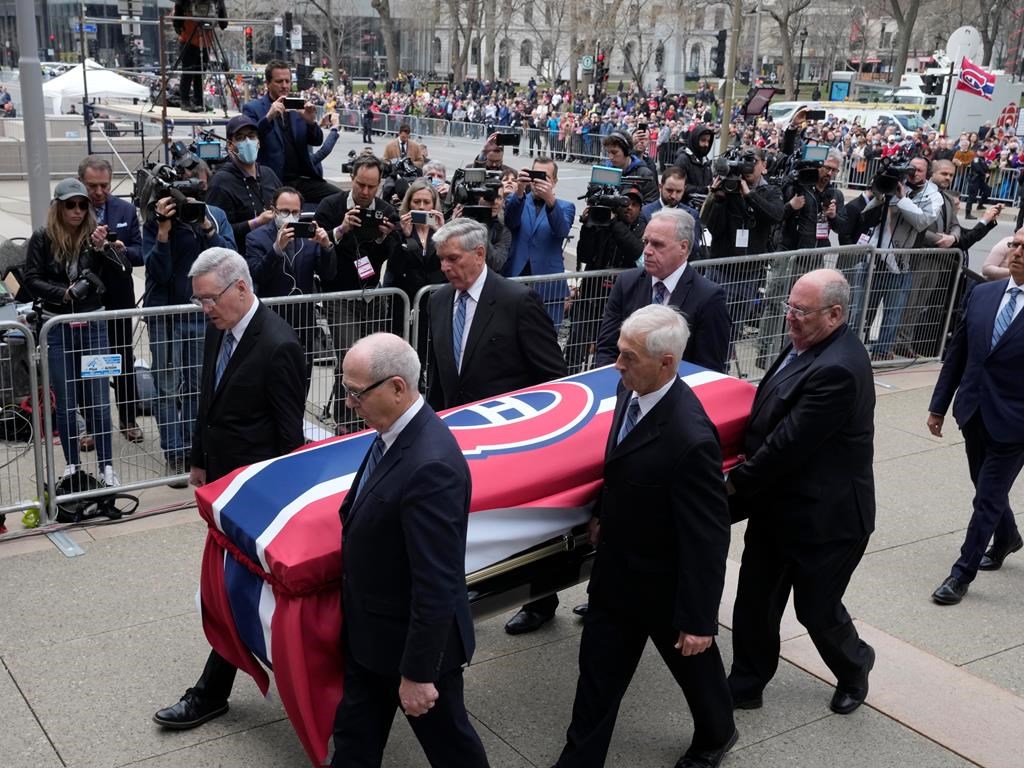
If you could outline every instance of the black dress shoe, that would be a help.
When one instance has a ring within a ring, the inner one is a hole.
[[[1024,548],[1024,539],[1018,532],[1017,539],[1005,547],[994,544],[985,553],[978,566],[979,570],[994,571],[1000,569],[1006,556]]]
[[[763,708],[763,696],[758,695],[742,698],[734,698],[733,703],[733,709],[748,710],[753,710]]]
[[[505,624],[505,632],[511,635],[516,635],[528,633],[535,631],[553,618],[553,614],[544,614],[524,608],[518,612]]]
[[[589,609],[589,603],[584,603],[574,607],[572,610],[573,614],[584,618],[587,614]]]
[[[950,576],[932,594],[933,601],[942,605],[955,605],[960,603],[963,597],[967,594],[969,585],[966,583],[961,583],[957,578]]]
[[[229,708],[228,701],[210,702],[204,700],[194,689],[190,688],[176,705],[160,710],[152,716],[154,721],[165,728],[176,730],[185,730],[194,728],[210,720],[225,714]]]
[[[854,688],[844,689],[837,687],[830,702],[830,708],[836,713],[845,715],[851,713],[859,707],[865,700],[869,690],[869,674],[875,664],[875,653],[872,647],[866,646],[869,656],[862,673],[862,682]]]
[[[734,730],[732,735],[723,747],[712,749],[697,750],[691,747],[677,762],[675,768],[718,768],[725,755],[735,744],[738,739],[738,730]]]

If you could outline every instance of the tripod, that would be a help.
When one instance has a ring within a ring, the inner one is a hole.
[[[181,43],[177,57],[170,68],[170,72],[179,71],[186,48],[195,47],[200,50],[200,67],[197,74],[190,69],[187,74],[182,71],[179,92],[183,94],[184,78],[192,76],[200,78],[200,100],[202,97],[202,83],[208,70],[215,74],[215,79],[224,114],[224,118],[228,118],[228,103],[225,91],[225,84],[232,97],[232,101],[236,109],[241,109],[241,100],[233,82],[228,75],[230,71],[226,54],[215,27],[212,22],[204,21],[193,26],[187,40]],[[200,47],[191,45],[199,30],[204,37],[208,31],[209,36],[218,66],[218,69],[207,69],[205,65],[210,65],[209,46]],[[161,92],[159,98],[150,107],[151,112],[158,101],[166,107],[168,77],[166,69],[161,84]]]

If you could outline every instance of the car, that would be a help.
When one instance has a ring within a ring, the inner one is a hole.
[[[216,651],[253,677],[266,692],[271,668],[281,700],[311,760],[319,765],[326,755],[335,708],[341,696],[342,661],[339,657],[341,616],[341,526],[337,511],[375,435],[369,431],[311,444],[283,457],[245,467],[196,490],[198,505],[209,531],[200,584],[205,633]],[[467,458],[473,480],[466,558],[467,585],[475,618],[484,618],[587,579],[594,553],[586,538],[586,526],[601,486],[605,447],[613,416],[620,375],[608,366],[441,413]],[[682,362],[678,373],[693,389],[718,429],[726,470],[738,462],[742,437],[755,389],[750,383]]]

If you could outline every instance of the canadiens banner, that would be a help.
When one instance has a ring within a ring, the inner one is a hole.
[[[215,650],[254,678],[265,695],[271,669],[283,705],[313,764],[323,764],[327,757],[334,712],[341,697],[343,662],[340,656],[341,523],[337,511],[373,439],[371,431],[311,444],[291,454],[242,468],[196,491],[199,508],[210,529],[203,558],[200,594],[204,632]],[[588,518],[585,506],[594,499],[600,486],[606,441],[612,420],[619,374],[610,366],[441,413],[469,463],[473,485],[466,558],[467,575],[565,533]],[[755,389],[748,383],[682,362],[678,373],[696,394],[719,431],[726,468],[735,463]]]

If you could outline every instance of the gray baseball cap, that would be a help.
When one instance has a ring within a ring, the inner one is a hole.
[[[54,191],[54,199],[64,201],[76,197],[83,197],[88,198],[88,192],[84,184],[78,178],[66,178],[58,183]]]

